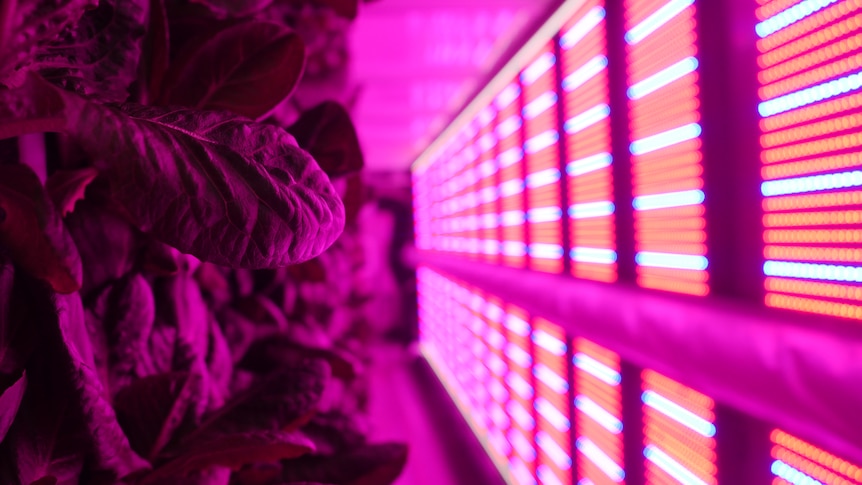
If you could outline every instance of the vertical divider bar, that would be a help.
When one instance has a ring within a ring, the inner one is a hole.
[[[641,368],[621,360],[621,388],[622,406],[624,466],[626,475],[625,480],[626,485],[644,485],[645,481],[643,417],[641,396],[642,392],[641,385]]]
[[[567,145],[564,125],[565,121],[564,92],[562,85],[563,76],[562,59],[562,49],[560,44],[561,34],[557,33],[553,38],[554,46],[554,55],[556,59],[555,67],[555,91],[557,98],[557,130],[559,134],[558,148],[559,152],[560,185],[561,195],[561,209],[562,213],[561,220],[563,256],[563,272],[568,275],[572,275],[572,260],[570,256],[572,245],[570,226],[570,217],[568,211],[570,205],[568,184],[575,182],[569,181],[566,170],[568,162]]]
[[[626,58],[624,9],[622,1],[608,1],[605,5],[607,36],[609,93],[611,120],[611,137],[613,162],[614,200],[615,205],[618,282],[632,283],[636,282],[634,210],[632,204],[633,196],[631,162],[629,148],[629,136],[627,86],[625,62]]]

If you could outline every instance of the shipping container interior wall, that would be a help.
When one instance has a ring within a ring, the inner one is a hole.
[[[504,481],[510,484],[862,485],[862,152],[862,0],[571,0],[564,2],[413,163],[412,174],[421,351]]]

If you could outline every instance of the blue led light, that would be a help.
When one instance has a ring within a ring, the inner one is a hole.
[[[589,109],[571,118],[565,122],[564,127],[567,134],[574,134],[584,130],[589,127],[608,117],[610,113],[610,107],[606,104],[600,104]]]
[[[589,356],[583,353],[577,353],[573,359],[573,364],[578,368],[607,384],[613,386],[619,385],[621,381],[621,377],[620,373]]]
[[[524,145],[524,149],[526,153],[533,154],[552,146],[559,140],[559,134],[554,130],[549,130],[544,132],[543,132],[526,141]]]
[[[553,471],[548,466],[543,464],[539,466],[537,470],[537,474],[542,484],[543,485],[564,485],[559,479]]]
[[[535,61],[524,70],[520,77],[521,81],[526,85],[531,85],[553,66],[556,62],[555,56],[551,53],[544,53]]]
[[[758,106],[758,111],[763,118],[768,117],[808,105],[852,91],[859,89],[862,85],[862,72],[860,72],[789,93],[767,101],[761,102]]]
[[[564,49],[569,49],[574,46],[579,42],[591,31],[600,24],[605,17],[606,13],[604,8],[597,6],[588,11],[578,22],[562,35],[559,44]]]
[[[697,123],[691,123],[686,125],[634,141],[630,146],[630,152],[634,155],[642,155],[678,144],[699,137],[702,132],[701,126]]]
[[[564,254],[564,249],[559,245],[543,243],[533,243],[528,246],[528,254],[534,258],[541,259],[561,259]]]
[[[535,422],[530,413],[517,401],[510,401],[507,405],[508,414],[515,420],[522,429],[529,431],[535,428]],[[526,442],[529,447],[529,441]]]
[[[645,391],[642,395],[642,401],[648,406],[705,437],[714,437],[716,430],[714,424],[704,419],[672,401],[653,391]]]
[[[502,253],[507,256],[511,256],[516,257],[526,256],[527,252],[526,246],[523,242],[511,241],[506,241],[502,243]]]
[[[643,211],[695,205],[703,203],[705,198],[704,193],[700,190],[690,190],[686,191],[638,196],[633,199],[633,206],[635,210]]]
[[[797,22],[838,1],[839,0],[805,0],[784,10],[758,23],[755,28],[756,32],[760,38],[764,38]]]
[[[534,390],[519,374],[510,372],[506,378],[506,382],[515,393],[524,400],[532,399],[534,395]]]
[[[576,441],[576,447],[582,454],[594,464],[607,476],[616,483],[620,482],[625,478],[625,474],[622,468],[615,462],[592,441],[585,437],[579,437]]]
[[[579,394],[574,400],[574,404],[576,408],[612,434],[618,434],[622,432],[623,428],[623,423],[618,419],[606,410],[589,398]]]
[[[546,399],[540,397],[536,400],[535,407],[538,413],[559,431],[564,433],[570,430],[571,424],[568,418]]]
[[[771,470],[773,474],[795,485],[824,485],[823,483],[815,479],[795,468],[780,460],[774,460],[771,466]]]
[[[501,110],[507,107],[520,96],[521,91],[519,86],[516,84],[511,84],[504,89],[497,97],[494,102],[498,110]]]
[[[671,20],[690,6],[694,4],[694,0],[671,0],[628,31],[625,35],[626,42],[631,45],[637,44]]]
[[[614,250],[601,248],[575,247],[570,250],[570,258],[575,261],[584,263],[605,264],[613,264],[617,259],[617,254]]]
[[[556,442],[551,436],[544,432],[541,431],[537,433],[536,441],[539,446],[552,461],[562,470],[567,470],[571,468],[572,462],[571,458]]]
[[[572,161],[567,164],[566,171],[570,176],[576,177],[602,169],[610,166],[612,162],[612,157],[610,153],[604,152],[577,160]]]
[[[532,339],[534,343],[545,350],[557,356],[564,356],[567,350],[567,346],[565,342],[552,335],[542,330],[536,330],[532,336]]]
[[[526,178],[526,186],[532,189],[555,183],[560,180],[561,176],[560,170],[556,168],[550,168],[529,174]]]
[[[512,314],[508,314],[504,322],[504,326],[511,331],[520,336],[525,337],[530,334],[530,327],[528,323],[522,319]]]
[[[500,217],[502,226],[515,226],[520,225],[524,223],[526,219],[524,211],[512,210],[514,211],[508,211],[501,213]]]
[[[698,68],[698,60],[694,57],[688,57],[631,86],[627,92],[629,98],[635,100],[640,99],[647,95],[652,93],[693,72]]]
[[[608,58],[602,55],[599,55],[589,60],[582,66],[564,78],[562,82],[562,86],[565,91],[573,91],[603,71],[608,66]]]
[[[670,269],[693,270],[697,271],[704,270],[708,267],[708,260],[705,256],[681,254],[643,251],[637,253],[635,258],[638,265],[646,267],[666,268]]]
[[[688,469],[668,455],[653,445],[649,445],[644,450],[644,456],[650,461],[667,473],[682,485],[708,485]]]
[[[525,119],[532,119],[554,106],[558,99],[556,94],[552,91],[548,91],[539,96],[523,108],[522,112]]]
[[[767,197],[781,195],[793,194],[862,186],[862,171],[856,170],[845,172],[808,176],[763,182],[761,185],[761,191],[763,195]]]
[[[498,157],[498,160],[501,168],[504,168],[510,166],[519,161],[523,159],[523,150],[519,147],[513,147],[500,154]]]
[[[765,261],[763,268],[764,274],[768,276],[790,277],[795,278],[847,282],[862,282],[862,267],[827,264],[804,263],[784,261]]]
[[[538,208],[530,209],[527,213],[526,219],[531,223],[536,223],[553,222],[559,220],[562,216],[562,210],[558,207],[542,207]]]
[[[522,125],[522,121],[521,117],[517,114],[515,114],[503,121],[497,126],[495,130],[499,138],[503,139],[509,136],[517,131]]]
[[[581,203],[570,206],[568,210],[568,215],[574,219],[583,219],[608,216],[614,213],[615,205],[610,201],[596,201],[598,202]]]
[[[561,394],[566,392],[569,388],[568,383],[565,379],[543,364],[538,364],[533,368],[533,373],[538,379],[549,387],[555,392]]]

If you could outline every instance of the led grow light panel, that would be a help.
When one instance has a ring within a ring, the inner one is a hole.
[[[494,132],[498,140],[497,155],[497,164],[499,168],[498,186],[501,234],[501,244],[502,264],[517,268],[525,268],[527,264],[527,248],[525,242],[525,226],[526,216],[524,198],[524,151],[522,145],[522,119],[520,109],[521,88],[517,79],[513,79],[495,98],[493,104],[497,114]]]
[[[562,211],[560,159],[557,100],[557,71],[553,40],[542,48],[519,75],[523,91],[524,155],[526,173],[525,186],[527,205],[526,218],[529,244],[530,268],[539,271],[558,273],[564,270],[562,227]]]
[[[608,87],[606,34],[604,0],[588,0],[580,7],[562,29],[560,37],[564,131],[563,135],[566,155],[566,175],[568,179],[568,209],[571,247],[572,273],[576,277],[608,282],[617,280],[612,169],[610,113]]]
[[[806,442],[779,429],[774,429],[770,435],[770,439],[772,444],[770,469],[774,477],[773,484],[778,485],[816,484],[827,485],[862,485],[862,467],[851,463]]]
[[[537,472],[540,483],[546,484],[571,483],[572,479],[571,424],[570,418],[569,395],[568,357],[569,347],[565,331],[560,327],[542,318],[534,318],[532,340],[536,360],[533,370],[536,386],[536,399],[534,405],[537,418],[537,427],[536,442],[538,451]]]
[[[709,292],[707,266],[708,266],[703,202],[698,75],[698,54],[694,0],[625,0],[629,108],[630,112],[630,145],[635,216],[636,259],[638,283],[644,287],[704,296]]]
[[[650,370],[642,372],[645,474],[647,485],[675,483],[690,485],[716,485],[715,420],[713,399]]]
[[[509,370],[505,380],[510,397],[506,410],[511,420],[511,424],[507,437],[512,447],[512,452],[509,462],[510,470],[517,484],[536,483],[536,471],[537,449],[534,439],[536,431],[536,422],[533,410],[536,392],[532,376],[532,370],[534,362],[531,343],[532,328],[529,316],[525,311],[512,305],[506,305],[504,309],[506,313],[503,322],[507,342],[504,352]]]
[[[862,320],[862,252],[859,247],[862,236],[862,166],[860,127],[862,123],[862,5],[857,1],[805,1],[791,2],[772,0],[757,7],[759,104],[762,177],[766,306]]]
[[[572,364],[574,369],[574,398],[576,465],[579,476],[591,483],[598,485],[623,484],[625,479],[623,448],[623,436],[621,382],[620,360],[618,355],[591,342],[584,339],[577,339],[574,343]]]

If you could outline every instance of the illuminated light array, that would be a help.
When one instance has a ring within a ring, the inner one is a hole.
[[[532,340],[536,363],[533,369],[536,385],[536,398],[534,406],[536,411],[537,421],[536,441],[538,448],[538,466],[542,474],[541,483],[549,483],[556,481],[567,484],[572,483],[572,458],[568,396],[568,344],[565,332],[562,328],[542,318],[534,318],[533,325]]]
[[[574,414],[576,450],[576,466],[579,475],[584,483],[624,483],[625,473],[623,469],[622,408],[620,364],[619,357],[610,351],[583,339],[577,339],[574,343],[572,360],[574,379]]]
[[[761,22],[757,25],[759,57],[761,151],[763,208],[766,304],[774,307],[856,319],[860,319],[855,291],[862,281],[862,255],[855,251],[862,239],[862,199],[857,188],[862,186],[862,159],[857,155],[862,142],[859,130],[862,124],[862,42],[859,35],[862,30],[862,2],[854,0],[806,0],[793,4],[780,0],[774,0],[759,7]]]
[[[512,305],[504,305],[503,330],[507,343],[503,353],[508,367],[505,383],[510,396],[506,410],[511,419],[511,426],[507,436],[513,448],[509,464],[521,471],[512,470],[518,484],[536,483],[536,469],[539,452],[533,439],[535,435],[537,424],[532,412],[539,392],[533,386],[532,372],[534,365],[532,337],[533,331],[529,315],[523,310]]]
[[[474,185],[475,193],[477,197],[477,204],[475,213],[480,222],[476,235],[480,245],[479,251],[482,255],[480,259],[487,263],[495,264],[499,262],[501,247],[499,231],[499,212],[497,208],[497,200],[499,196],[496,177],[499,168],[496,156],[497,137],[494,131],[494,124],[497,114],[493,106],[489,106],[478,113],[478,118],[480,127],[477,137],[477,145],[480,153],[477,159],[475,173],[477,180]]]
[[[519,102],[522,92],[518,81],[513,79],[496,97],[493,104],[497,112],[497,124],[494,130],[497,141],[497,154],[499,199],[500,229],[499,238],[500,242],[499,246],[503,265],[519,268],[526,268],[527,262],[526,233],[524,223],[526,219],[526,209],[523,193],[526,187],[524,175],[524,151],[521,130],[523,120]]]
[[[705,197],[703,190],[700,117],[698,95],[699,68],[694,0],[653,1],[649,0],[625,0],[628,71],[628,90],[631,138],[630,145],[635,216],[637,279],[639,286],[656,289],[704,296],[709,292],[705,226],[702,210]],[[665,222],[672,218],[681,227],[677,230],[668,231]],[[679,209],[690,206],[701,210],[687,213]]]
[[[528,210],[526,216],[529,245],[527,249],[530,268],[541,271],[558,273],[563,271],[561,188],[560,183],[536,183],[547,181],[559,172],[559,142],[556,87],[558,82],[556,72],[557,59],[553,52],[553,44],[548,43],[535,57],[533,61],[523,69],[520,78],[523,89],[524,107],[522,111],[525,137],[523,147],[527,181],[525,192]]]
[[[616,281],[617,275],[613,191],[611,133],[608,83],[605,9],[603,0],[588,0],[579,7],[562,29],[560,38],[563,99],[565,161],[568,191],[569,236],[572,247],[569,252],[572,274],[577,277],[608,282]]]
[[[795,485],[809,484],[836,485],[862,485],[862,468],[814,446],[779,429],[774,429],[770,435],[770,440],[774,445],[771,451],[772,461],[770,468],[773,475]]]
[[[646,484],[667,483],[668,478],[674,483],[690,485],[716,485],[715,444],[714,401],[708,397],[650,370],[642,372],[642,394],[644,425],[644,450],[646,478]]]

